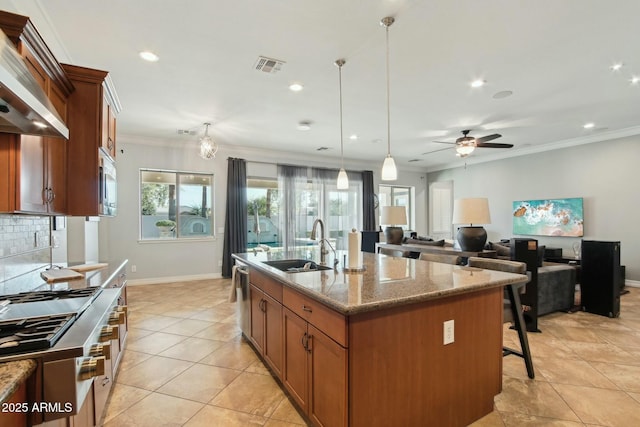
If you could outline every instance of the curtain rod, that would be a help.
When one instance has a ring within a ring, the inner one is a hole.
[[[244,159],[248,163],[262,164],[279,166],[278,165],[286,166],[299,167],[304,167],[304,165],[295,164],[283,163],[278,163],[262,161],[248,160]],[[314,168],[314,167],[323,169],[339,171],[339,168],[334,168],[315,166],[306,166],[309,167]],[[349,169],[346,171],[350,172],[354,172],[358,173],[366,171],[364,170],[351,170]]]

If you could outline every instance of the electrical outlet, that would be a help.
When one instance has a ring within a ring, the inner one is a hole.
[[[131,272],[134,273],[137,271],[137,266],[135,265],[131,265]]]
[[[454,319],[446,321],[443,324],[443,344],[445,345],[453,343],[455,338],[454,337]]]

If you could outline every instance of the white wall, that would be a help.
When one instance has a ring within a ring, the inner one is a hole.
[[[640,227],[637,222],[640,209],[639,182],[637,169],[640,158],[640,136],[635,136],[501,160],[441,171],[427,174],[429,182],[454,180],[454,197],[489,197],[492,224],[485,226],[489,241],[512,237],[512,202],[519,200],[576,197],[584,197],[584,239],[591,240],[621,241],[621,263],[626,266],[626,279],[640,281]],[[580,238],[532,236],[542,245],[562,248],[564,254],[569,256],[573,254],[571,247]]]
[[[309,157],[297,156],[275,150],[260,150],[222,146],[213,162],[198,158],[194,138],[176,141],[172,146],[162,146],[144,141],[119,136],[119,148],[124,152],[118,152],[116,163],[118,183],[118,215],[113,218],[100,218],[100,256],[102,260],[129,259],[128,272],[129,279],[150,282],[155,278],[161,281],[183,278],[220,277],[223,245],[223,233],[216,233],[215,240],[193,241],[177,241],[139,242],[139,168],[148,168],[209,173],[215,173],[214,193],[215,213],[214,218],[216,231],[224,227],[226,198],[227,157],[238,157],[247,160],[247,175],[266,178],[278,176],[275,163],[282,163],[326,167],[338,167],[339,158],[319,161],[310,161]],[[405,170],[400,169],[398,179],[394,184],[416,187],[415,213],[416,217],[416,230],[422,234],[426,232],[426,198],[427,192],[426,173],[415,169]],[[356,170],[373,170],[375,189],[378,185],[382,158],[379,164],[349,162],[345,160],[345,168]],[[104,252],[104,246],[108,246],[108,254]],[[131,266],[136,267],[136,272],[132,272]],[[275,164],[264,164],[269,161]]]

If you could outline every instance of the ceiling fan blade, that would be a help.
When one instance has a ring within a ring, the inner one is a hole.
[[[491,134],[493,135],[488,135],[483,137],[477,138],[476,137],[476,142],[478,143],[482,143],[496,139],[501,137],[501,135],[499,134]]]
[[[449,142],[437,141],[433,141],[431,142],[443,144],[455,145],[458,143],[456,142]]]
[[[447,150],[451,150],[451,148],[444,148],[440,149],[428,152],[422,153],[422,155],[426,155],[435,153]]]
[[[480,148],[512,148],[514,144],[496,143],[483,143],[479,142],[475,145]]]

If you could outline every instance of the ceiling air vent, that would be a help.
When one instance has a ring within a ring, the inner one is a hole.
[[[260,56],[259,56],[257,61],[255,65],[255,69],[259,71],[263,71],[264,72],[273,74],[279,71],[285,62],[276,59]]]
[[[177,129],[177,133],[178,135],[193,136],[197,134],[198,133],[194,130],[189,130]]]
[[[316,151],[324,151],[329,150],[329,147],[322,146],[318,148],[317,147]]]

